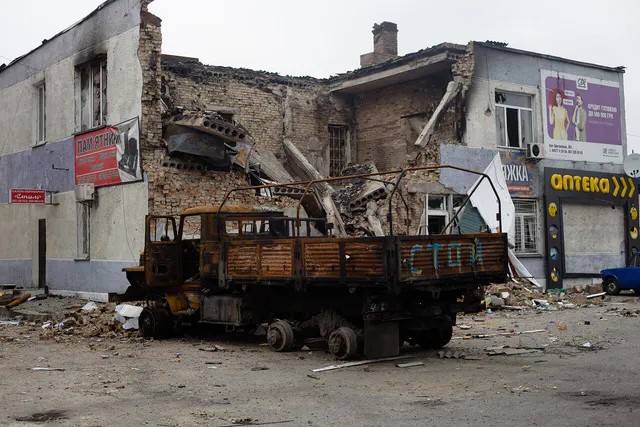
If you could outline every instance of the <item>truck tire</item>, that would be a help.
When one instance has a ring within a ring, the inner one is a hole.
[[[294,344],[295,338],[293,328],[289,322],[283,320],[279,320],[270,324],[267,331],[267,341],[272,349],[278,352],[283,352],[291,350]]]
[[[346,327],[340,327],[332,332],[329,336],[328,343],[329,352],[339,360],[346,360],[351,358],[357,354],[357,337],[353,329]]]
[[[607,278],[604,282],[603,287],[605,292],[609,295],[617,295],[619,294],[621,289],[617,282],[615,278]]]
[[[435,349],[443,347],[451,341],[453,331],[451,322],[447,318],[442,320],[438,326],[434,328],[424,330],[419,333],[418,344],[424,349]]]
[[[144,338],[153,338],[155,339],[162,338],[168,335],[170,327],[170,315],[168,311],[164,309],[155,307],[145,307],[139,317],[139,328]]]

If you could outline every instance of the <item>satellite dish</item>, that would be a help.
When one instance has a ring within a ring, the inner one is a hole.
[[[623,167],[625,174],[633,178],[636,178],[640,177],[640,153],[632,153],[625,158],[623,163]]]

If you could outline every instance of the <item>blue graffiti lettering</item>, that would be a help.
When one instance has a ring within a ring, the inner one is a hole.
[[[451,243],[448,247],[448,266],[451,267],[457,267],[461,266],[462,261],[461,258],[461,244],[457,243]],[[456,260],[455,262],[452,258],[452,249],[455,248],[455,256]]]
[[[471,247],[471,265],[477,265],[475,264],[481,265],[483,264],[482,251],[482,245],[479,240],[478,238],[475,238]]]
[[[438,270],[438,253],[441,248],[443,248],[443,245],[437,244],[430,244],[425,247],[428,249],[433,249],[433,264],[436,271]]]
[[[424,250],[422,249],[424,248],[420,245],[416,245],[412,247],[410,255],[410,265],[411,273],[415,275],[420,275],[423,271],[414,267],[414,256],[416,252]]]

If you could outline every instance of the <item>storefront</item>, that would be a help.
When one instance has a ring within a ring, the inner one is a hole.
[[[624,175],[598,172],[563,169],[545,168],[544,179],[545,225],[547,288],[562,288],[564,279],[598,277],[601,269],[624,265],[631,255],[636,252],[640,243],[638,236],[638,200],[636,186],[634,180]]]

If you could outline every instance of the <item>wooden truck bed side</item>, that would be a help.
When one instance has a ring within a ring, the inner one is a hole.
[[[507,272],[507,243],[505,234],[474,234],[470,235],[452,235],[348,238],[268,238],[256,237],[230,238],[222,243],[227,280],[254,282],[264,281],[288,283],[297,280],[306,283],[322,282],[339,284],[384,285],[394,281],[395,274],[399,283],[416,284],[428,284],[450,279],[458,281],[471,280],[477,277],[503,279]],[[217,269],[205,265],[214,261],[216,266],[219,255],[220,242],[202,242],[203,276],[209,272],[217,274]],[[296,260],[299,251],[299,267]]]

